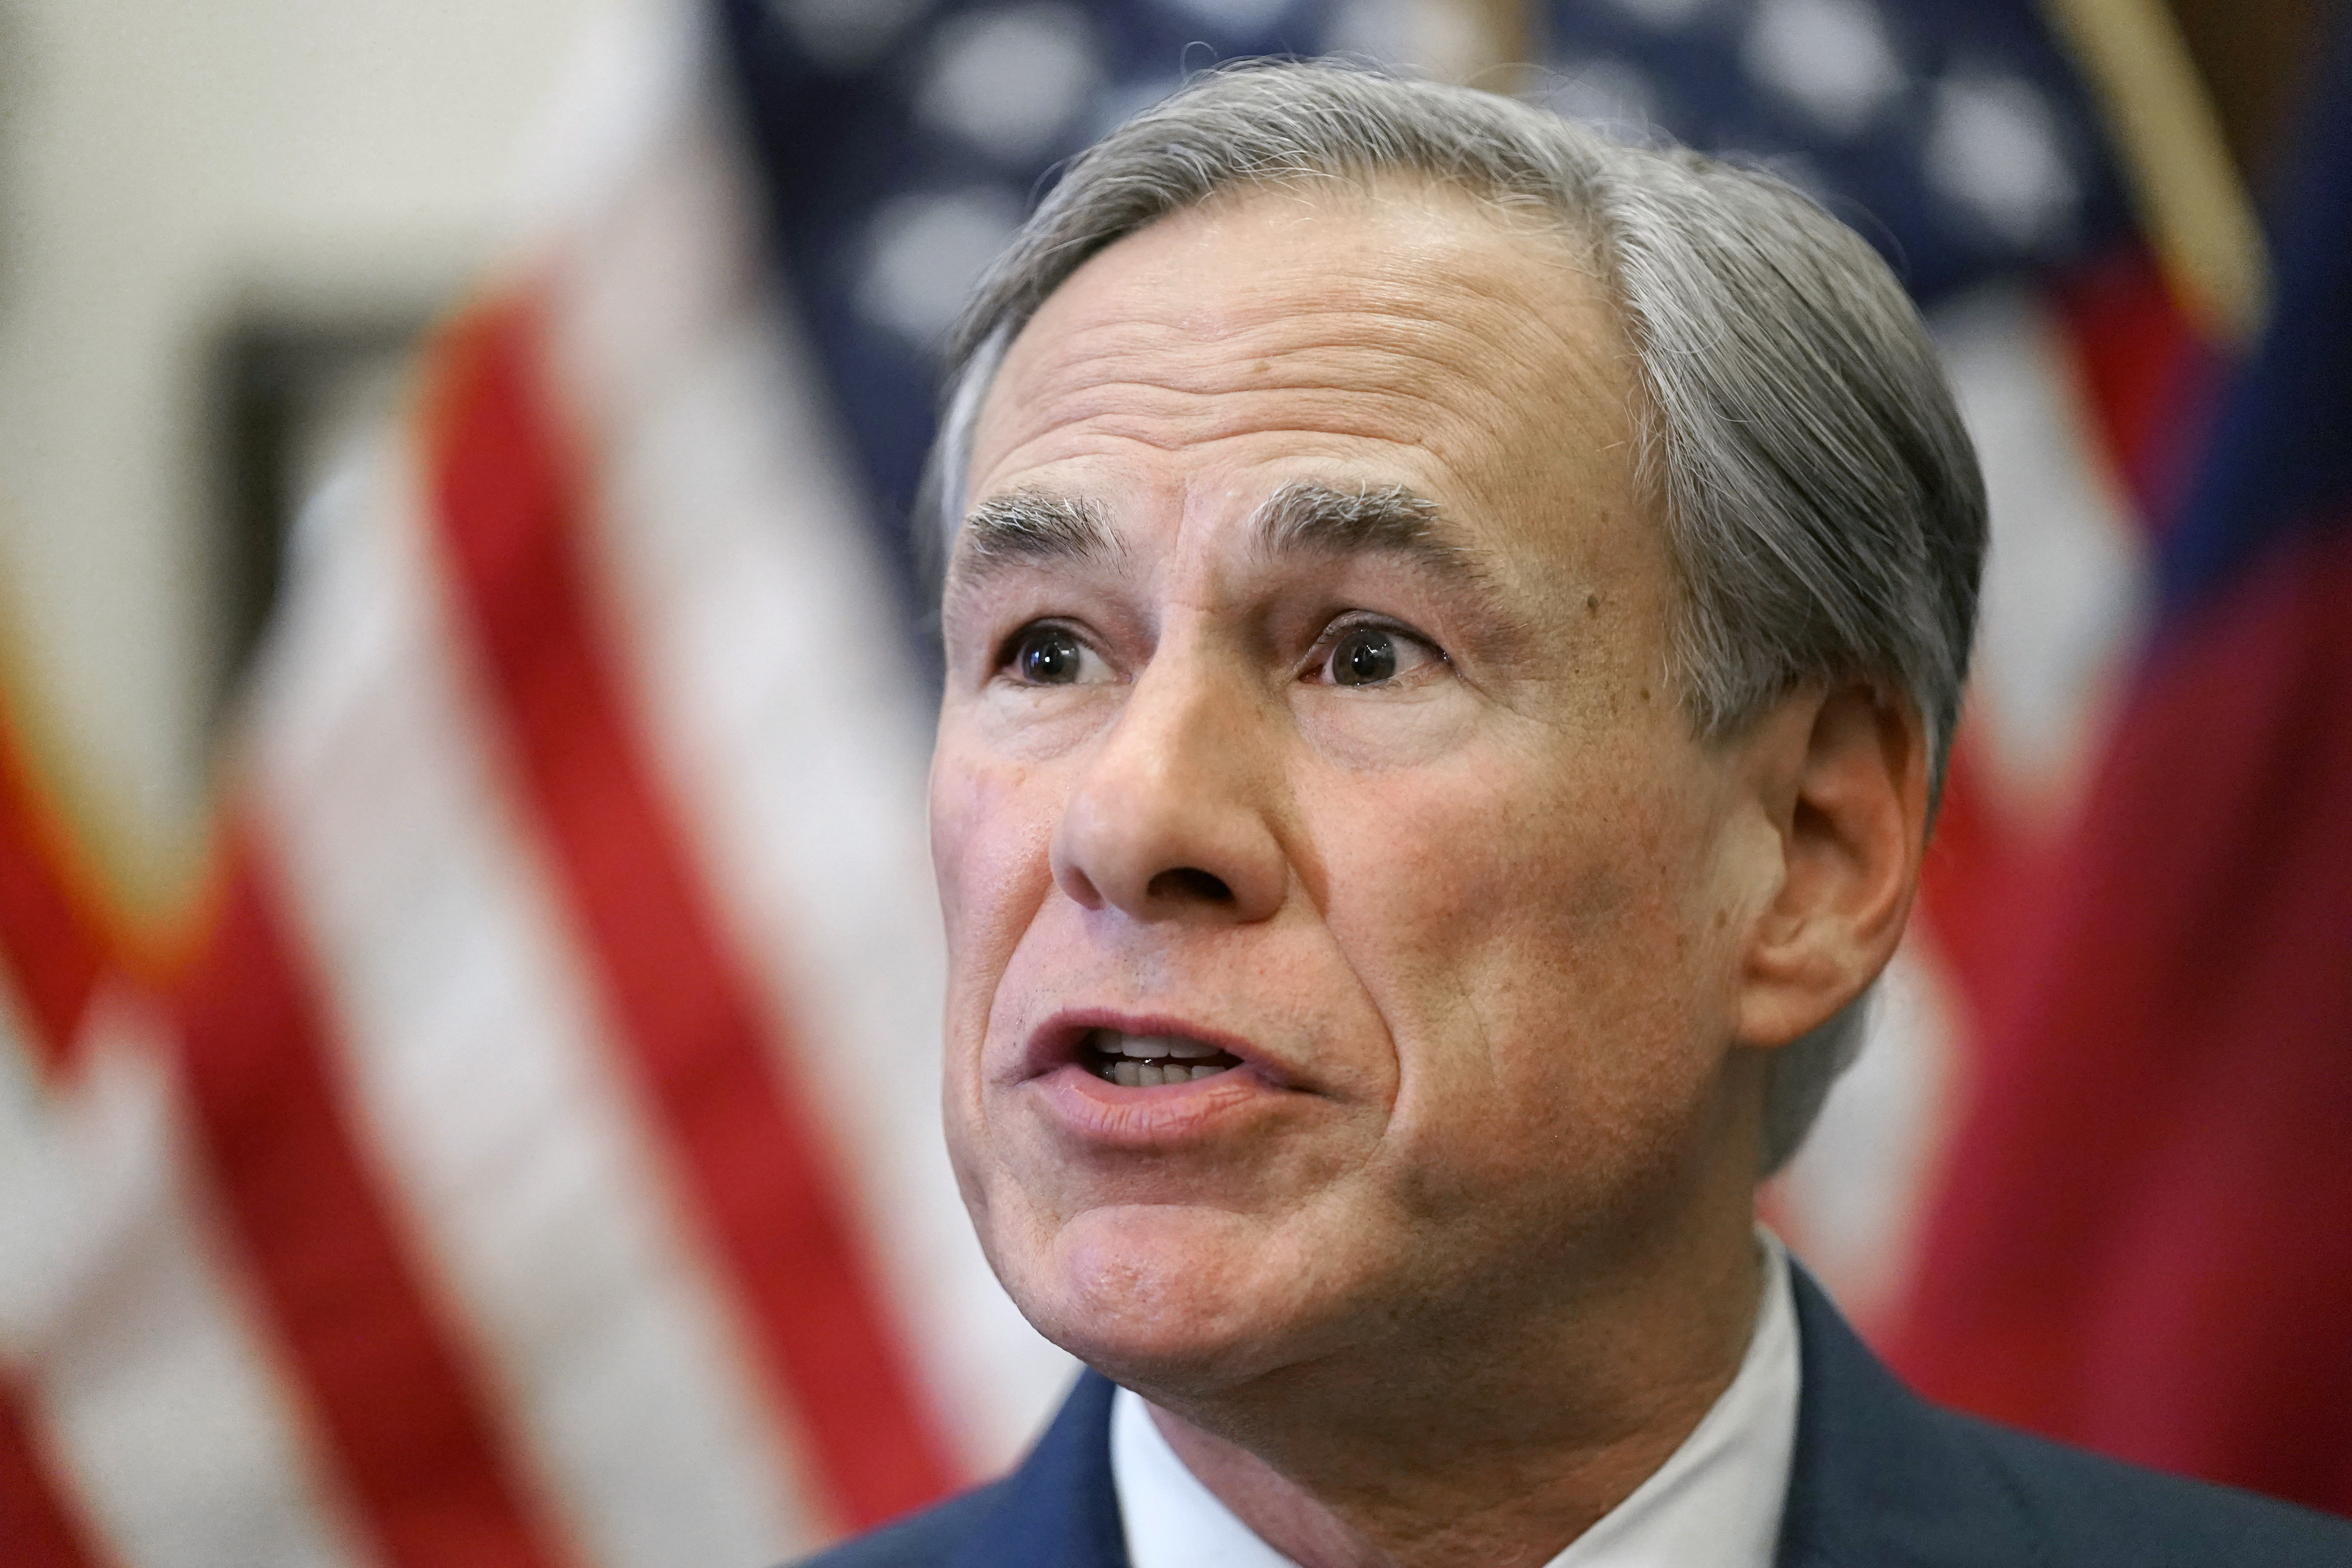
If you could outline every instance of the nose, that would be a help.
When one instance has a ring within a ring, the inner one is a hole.
[[[1087,909],[1114,908],[1139,921],[1202,920],[1244,922],[1266,920],[1282,905],[1288,884],[1290,865],[1272,821],[1274,781],[1266,731],[1272,720],[1244,684],[1219,677],[1202,661],[1164,647],[1130,689],[1119,715],[1101,736],[1066,802],[1051,846],[1051,866],[1059,889]]]

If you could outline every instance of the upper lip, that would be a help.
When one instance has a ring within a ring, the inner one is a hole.
[[[1079,1059],[1080,1049],[1088,1034],[1099,1029],[1132,1036],[1176,1037],[1202,1042],[1230,1055],[1278,1085],[1286,1084],[1286,1076],[1275,1069],[1264,1051],[1244,1038],[1193,1021],[1170,1016],[1137,1014],[1107,1008],[1088,1007],[1058,1011],[1031,1031],[1023,1054],[1019,1077],[1024,1079],[1038,1077]]]

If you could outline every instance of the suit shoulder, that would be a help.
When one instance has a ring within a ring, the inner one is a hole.
[[[838,1544],[795,1564],[793,1568],[934,1568],[950,1563],[1001,1500],[1003,1481],[968,1492]]]
[[[2127,1563],[2137,1568],[2220,1568],[2258,1563],[2268,1568],[2352,1568],[2352,1522],[2242,1490],[2147,1469],[1949,1411],[1938,1413],[1990,1462],[2007,1490],[2053,1548],[2048,1559],[2054,1565]]]
[[[1794,1274],[1804,1376],[1780,1561],[1785,1568],[2352,1568],[2352,1522],[2231,1489],[2161,1474],[2034,1436],[1932,1404],[1908,1390],[1856,1337],[1816,1283],[1800,1268]]]

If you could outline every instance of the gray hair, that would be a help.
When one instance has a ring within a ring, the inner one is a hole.
[[[1618,143],[1541,109],[1490,94],[1331,62],[1251,62],[1205,72],[1080,155],[984,277],[948,346],[948,399],[923,491],[940,552],[960,527],[972,431],[982,401],[1011,342],[1047,297],[1093,254],[1160,218],[1234,189],[1402,174],[1444,182],[1510,211],[1549,218],[1589,244],[1633,339],[1643,391],[1639,465],[1663,513],[1681,590],[1671,641],[1674,683],[1701,738],[1734,735],[1793,689],[1863,679],[1916,703],[1928,735],[1933,802],[1966,676],[1986,531],[1983,483],[1934,347],[1903,289],[1867,243],[1782,179],[1683,151]],[[1869,992],[1773,1057],[1766,1102],[1764,1170],[1778,1169],[1801,1142],[1835,1079],[1859,1050]]]

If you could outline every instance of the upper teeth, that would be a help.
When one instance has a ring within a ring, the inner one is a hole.
[[[1131,1036],[1110,1030],[1097,1031],[1096,1047],[1107,1055],[1118,1055],[1136,1059],[1156,1059],[1169,1058],[1182,1059],[1204,1058],[1221,1054],[1219,1048],[1199,1041],[1179,1037],[1155,1036]]]

